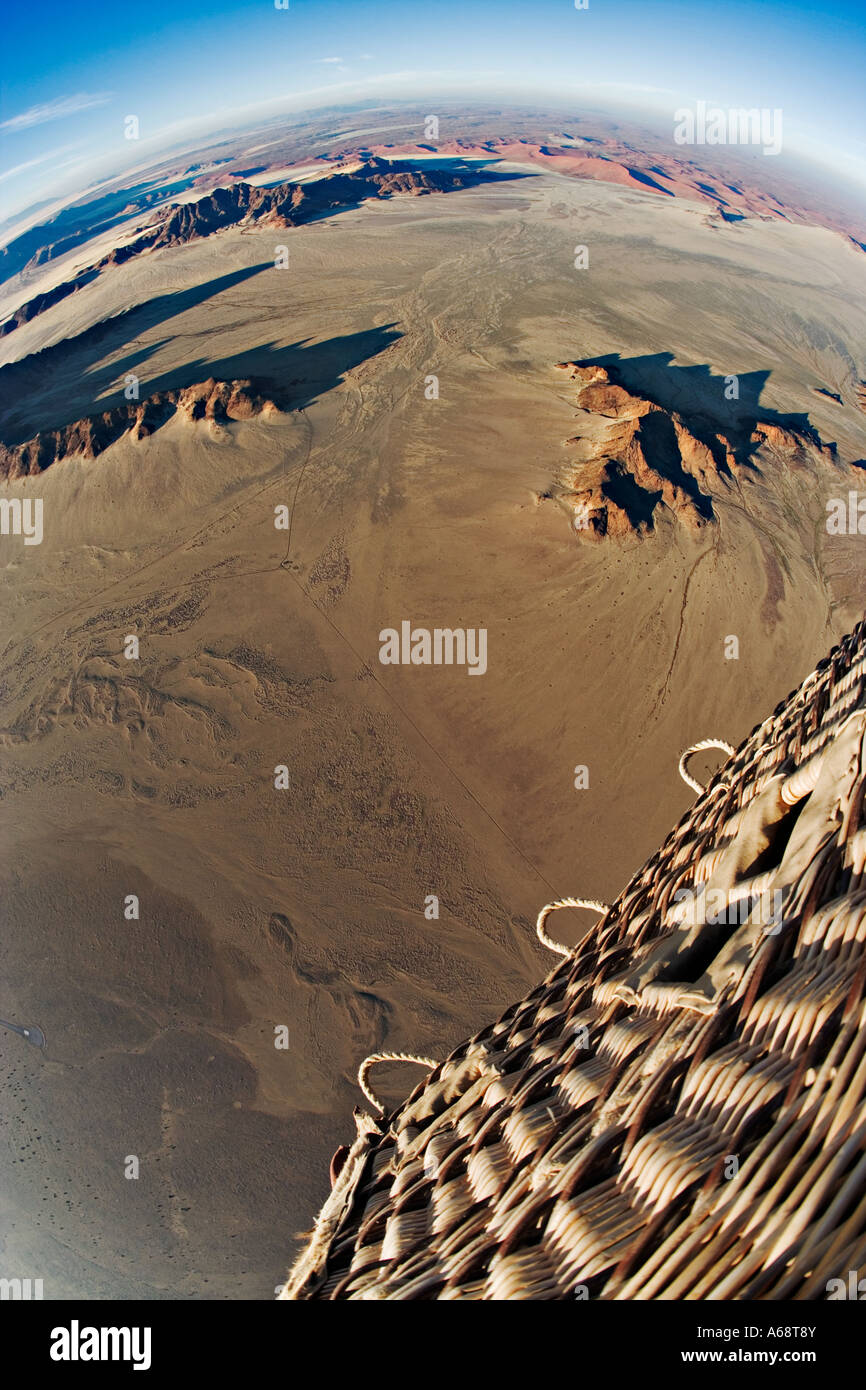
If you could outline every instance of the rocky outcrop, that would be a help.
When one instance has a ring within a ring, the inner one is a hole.
[[[220,187],[193,202],[172,205],[157,218],[152,229],[131,242],[116,248],[96,265],[98,269],[122,263],[143,252],[178,245],[209,236],[227,227],[265,222],[281,227],[298,225],[328,213],[356,205],[369,198],[386,198],[396,194],[423,195],[454,190],[490,177],[466,164],[446,169],[421,169],[375,157],[354,170],[334,173],[306,183],[284,183],[267,189],[240,182],[229,187]]]
[[[662,508],[692,532],[716,521],[712,498],[732,485],[735,479],[757,472],[752,456],[760,447],[769,449],[789,460],[800,460],[806,451],[832,462],[836,445],[823,443],[815,430],[759,421],[745,428],[722,430],[698,415],[689,419],[624,386],[613,370],[596,363],[558,363],[578,385],[577,400],[581,412],[612,421],[600,434],[576,436],[566,442],[581,448],[581,459],[562,468],[548,494],[568,510],[575,530],[591,539],[651,532]]]
[[[132,240],[121,244],[70,280],[30,299],[0,326],[1,338],[84,286],[106,268],[121,265],[144,252],[186,244],[232,226],[265,222],[280,227],[299,225],[314,218],[359,204],[367,198],[386,198],[396,194],[420,195],[451,191],[495,177],[458,161],[450,169],[420,169],[375,157],[356,169],[330,174],[307,183],[284,183],[267,189],[242,182],[219,188],[192,202],[171,205],[155,214],[152,224]],[[68,248],[54,243],[31,258],[32,267],[44,263]]]
[[[815,430],[806,431],[789,428],[766,422],[757,422],[750,436],[750,443],[756,446],[768,445],[772,448],[784,454],[793,454],[799,450],[810,449],[816,450],[826,458],[834,458],[836,451],[835,445],[823,443]]]
[[[147,437],[177,414],[190,421],[209,420],[221,423],[247,419],[260,414],[275,412],[279,409],[270,398],[259,393],[250,380],[219,381],[211,379],[185,388],[156,393],[142,401],[133,401],[71,423],[62,428],[42,432],[29,441],[10,447],[0,444],[0,477],[13,479],[34,475],[67,458],[78,456],[93,459],[128,433],[137,441]]]

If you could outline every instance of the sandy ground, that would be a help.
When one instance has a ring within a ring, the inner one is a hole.
[[[44,1277],[46,1296],[269,1297],[326,1192],[329,1153],[351,1137],[357,1063],[377,1047],[442,1056],[551,968],[531,929],[542,903],[566,893],[611,899],[692,799],[675,768],[682,747],[710,734],[738,742],[860,616],[863,539],[826,537],[824,501],[855,486],[866,449],[866,418],[850,405],[851,383],[866,373],[866,259],[829,231],[753,222],[720,227],[699,207],[542,174],[507,187],[368,206],[289,233],[259,228],[144,257],[94,283],[4,340],[6,360],[50,347],[9,416],[22,437],[116,401],[126,373],[139,374],[142,394],[215,376],[268,375],[295,410],[222,428],[174,421],[140,444],[125,439],[96,460],[71,460],[3,493],[44,499],[46,539],[36,548],[2,537],[2,915],[0,1016],[44,1028],[44,1054],[0,1032],[5,1177],[0,1198],[1,1271]],[[564,441],[578,431],[573,389],[554,363],[616,353],[674,404],[695,394],[721,412],[724,375],[759,381],[762,408],[805,413],[843,462],[809,471],[771,469],[717,501],[719,524],[692,535],[670,522],[646,539],[591,545],[542,494],[570,456]],[[489,671],[380,665],[378,632],[407,619],[417,626],[487,628]],[[396,1100],[412,1089],[413,1069],[383,1072],[383,1089]],[[559,914],[557,933],[574,940],[587,914]],[[292,508],[291,537],[272,524],[279,503]],[[820,384],[846,397],[843,409],[811,394]],[[573,269],[574,245],[589,245],[590,269]],[[272,268],[278,243],[290,244],[290,269]],[[140,637],[140,661],[123,657],[128,633]],[[124,919],[126,895],[140,897],[140,920]],[[725,661],[724,638],[739,637],[740,660]],[[574,789],[575,765],[589,767],[589,789]],[[289,789],[274,789],[276,765],[289,767]],[[427,895],[440,898],[440,919],[424,918]],[[128,1155],[140,1158],[138,1181],[123,1177]],[[279,1025],[289,1028],[288,1050],[273,1046]],[[439,399],[424,398],[429,375],[438,376]],[[112,316],[98,337],[75,338]]]

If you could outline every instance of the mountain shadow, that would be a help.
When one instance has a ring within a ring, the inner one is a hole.
[[[338,384],[349,370],[384,350],[401,336],[391,324],[318,342],[307,339],[279,347],[271,342],[241,353],[219,359],[200,357],[141,383],[140,395],[130,402],[117,382],[141,363],[141,350],[91,374],[95,392],[115,384],[116,389],[98,401],[98,407],[82,413],[80,405],[68,407],[63,421],[11,442],[0,441],[0,475],[14,478],[31,475],[81,451],[93,458],[133,428],[136,439],[160,429],[182,407],[190,418],[243,419],[273,405],[283,411],[300,409]]]
[[[708,364],[685,366],[673,365],[673,352],[661,352],[632,358],[623,358],[617,353],[590,359],[576,359],[578,366],[600,366],[607,370],[610,381],[632,394],[648,399],[667,412],[677,412],[692,435],[708,448],[720,473],[729,476],[726,448],[717,436],[721,432],[730,444],[732,456],[738,465],[760,472],[753,459],[761,441],[753,439],[757,424],[769,425],[803,436],[804,440],[820,448],[823,443],[805,413],[782,413],[760,405],[760,396],[770,376],[767,370],[717,375]],[[662,425],[654,424],[648,427],[658,434],[660,444],[665,433]],[[662,462],[672,462],[669,449],[662,451]],[[645,434],[651,417],[647,417],[640,428]],[[683,479],[677,477],[676,482],[684,487]]]
[[[548,494],[572,513],[574,528],[591,539],[654,531],[656,510],[663,505],[675,519],[693,531],[717,520],[713,501],[730,486],[761,472],[753,456],[764,446],[791,467],[802,467],[819,457],[834,463],[836,444],[824,444],[805,414],[785,414],[760,407],[760,397],[769,373],[759,372],[718,376],[708,366],[676,367],[670,352],[629,359],[616,355],[558,363],[577,386],[576,404],[595,422],[593,430],[565,442],[581,446],[580,463],[570,463],[558,476]]]
[[[155,352],[170,341],[169,336],[148,343],[105,365],[99,365],[176,316],[274,266],[271,260],[217,277],[190,289],[163,294],[92,326],[80,334],[0,368],[0,442],[12,447],[45,430],[61,428],[92,413],[104,411],[123,401],[124,377],[131,372],[141,377],[140,393],[143,398],[159,390],[189,385],[212,376],[221,376],[224,363],[231,364],[233,378],[262,374],[275,383],[272,398],[286,409],[299,398],[295,388],[305,386],[299,404],[333,385],[345,371],[386,346],[383,329],[352,335],[310,348],[301,341],[281,350],[269,343],[221,362],[201,357],[174,371],[146,380],[142,368]]]
[[[271,341],[234,355],[215,359],[198,357],[177,368],[142,381],[141,397],[187,388],[209,378],[221,381],[248,379],[256,392],[269,398],[283,411],[301,409],[338,384],[348,372],[383,351],[402,336],[393,323],[316,342],[306,338],[280,347]],[[133,353],[103,371],[102,389],[120,380],[139,363],[139,353]],[[125,401],[121,385],[117,390],[99,401],[99,410],[109,410]],[[100,383],[100,373],[96,373],[93,380]]]

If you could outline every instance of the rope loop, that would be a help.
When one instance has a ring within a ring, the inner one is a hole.
[[[382,1052],[371,1054],[362,1062],[358,1070],[358,1085],[370,1103],[382,1116],[385,1112],[385,1105],[379,1099],[368,1083],[368,1074],[373,1065],[383,1062],[402,1062],[413,1063],[433,1069],[439,1065],[438,1060],[412,1054]]]
[[[723,740],[712,738],[707,738],[692,745],[683,752],[679,760],[678,769],[680,775],[684,782],[697,793],[702,794],[707,788],[690,775],[687,770],[687,763],[690,757],[697,752],[715,748],[725,751],[730,756],[736,751],[730,744]]]
[[[547,904],[539,913],[536,924],[536,934],[542,945],[564,957],[571,955],[574,948],[567,947],[553,940],[546,932],[545,925],[547,919],[554,911],[564,908],[583,908],[599,912],[602,916],[610,910],[610,905],[597,900],[578,898],[567,898]]]

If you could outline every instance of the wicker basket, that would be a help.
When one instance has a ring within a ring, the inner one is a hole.
[[[866,827],[866,622],[862,622],[728,759],[669,837],[574,951],[532,992],[437,1066],[401,1107],[383,1119],[357,1114],[358,1133],[313,1231],[280,1296],[287,1299],[828,1299],[866,1264]]]

